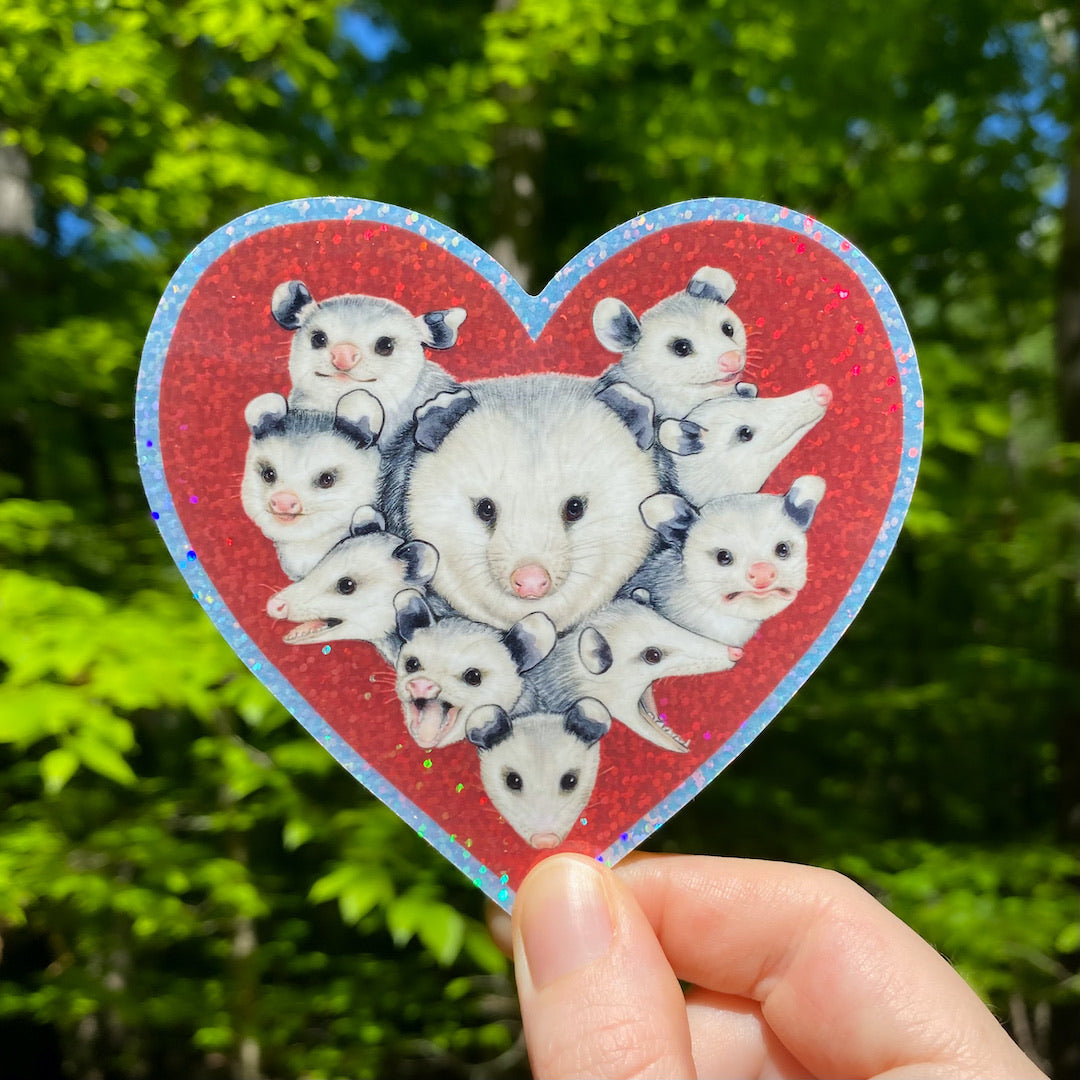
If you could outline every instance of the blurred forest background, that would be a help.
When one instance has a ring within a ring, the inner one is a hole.
[[[589,240],[640,211],[688,197],[727,195],[782,203],[817,216],[860,246],[889,279],[907,315],[923,369],[927,424],[921,483],[895,556],[855,625],[817,674],[750,750],[654,839],[656,848],[808,861],[850,873],[931,940],[972,982],[1028,1053],[1062,1080],[1080,1076],[1077,886],[1080,748],[1077,465],[1080,436],[1080,172],[1077,155],[1077,10],[1049,0],[619,0],[403,0],[345,5],[329,0],[5,0],[0,7],[0,980],[0,1072],[10,1077],[191,1078],[527,1075],[509,968],[485,936],[481,894],[341,770],[244,671],[183,587],[147,514],[132,447],[132,397],[142,339],[164,286],[188,250],[219,225],[262,203],[336,193],[395,202],[441,219],[489,250],[534,291]]]

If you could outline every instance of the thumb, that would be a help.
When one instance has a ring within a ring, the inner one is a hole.
[[[534,1077],[626,1078],[637,1077],[693,1077],[694,1071],[685,1002],[677,980],[648,921],[629,890],[606,868],[583,856],[557,855],[545,859],[530,872],[518,891],[513,908],[513,950],[526,1040]]]

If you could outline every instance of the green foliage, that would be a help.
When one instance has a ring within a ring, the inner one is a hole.
[[[1004,1018],[1053,1016],[1051,1039],[1024,1045],[1065,1068],[1076,1048],[1076,865],[1061,828],[1076,804],[1068,747],[1080,718],[1066,628],[1076,622],[1077,446],[1061,442],[1052,330],[1066,144],[1076,116],[1076,13],[1035,0],[907,0],[809,5],[783,0],[625,0],[340,4],[326,0],[9,0],[0,7],[0,172],[33,201],[33,222],[0,219],[0,763],[0,1026],[14,1075],[55,1058],[71,1076],[498,1075],[524,1069],[506,964],[484,934],[476,891],[337,766],[245,672],[183,590],[145,513],[131,446],[131,402],[141,340],[167,279],[194,242],[243,211],[277,200],[340,193],[384,199],[440,217],[485,247],[507,242],[535,287],[597,234],[645,208],[684,198],[723,193],[784,203],[820,216],[871,255],[899,294],[919,350],[927,404],[923,477],[896,555],[846,639],[760,741],[656,839],[657,846],[819,862],[853,874],[950,956]],[[377,49],[345,34],[358,15],[385,36]]]

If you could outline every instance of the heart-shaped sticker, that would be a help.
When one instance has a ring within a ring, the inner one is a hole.
[[[749,744],[822,660],[858,611],[892,549],[913,490],[921,444],[922,399],[913,346],[890,289],[870,263],[844,239],[813,219],[770,204],[721,199],[686,202],[639,216],[593,242],[534,298],[478,247],[438,222],[397,207],[340,197],[278,204],[233,221],[200,244],[176,273],[159,305],[144,350],[136,407],[139,459],[154,518],[194,594],[241,659],[340,763],[507,910],[526,870],[551,850],[574,850],[614,863],[670,817]]]

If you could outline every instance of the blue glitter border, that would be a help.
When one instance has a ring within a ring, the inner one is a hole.
[[[922,390],[913,343],[893,293],[875,267],[850,242],[812,217],[773,204],[741,199],[713,198],[679,202],[639,215],[601,235],[558,272],[538,296],[529,295],[493,257],[450,228],[421,214],[388,203],[344,197],[322,197],[276,204],[248,213],[215,231],[189,254],[166,287],[148,331],[138,378],[135,417],[139,467],[152,512],[169,551],[192,591],[228,644],[283,705],[357,779],[505,910],[509,911],[515,895],[506,884],[399,791],[334,731],[254,645],[217,593],[191,547],[166,484],[159,446],[158,395],[168,348],[183,306],[203,273],[233,246],[276,226],[307,222],[356,220],[390,224],[414,233],[452,253],[494,285],[534,341],[561,303],[591,270],[642,238],[665,228],[705,221],[740,221],[783,228],[823,246],[851,268],[876,302],[898,367],[904,413],[903,452],[896,485],[875,544],[846,596],[826,627],[787,675],[716,753],[596,858],[614,865],[683,807],[751,743],[826,657],[860,610],[895,545],[913,493],[922,449]]]

